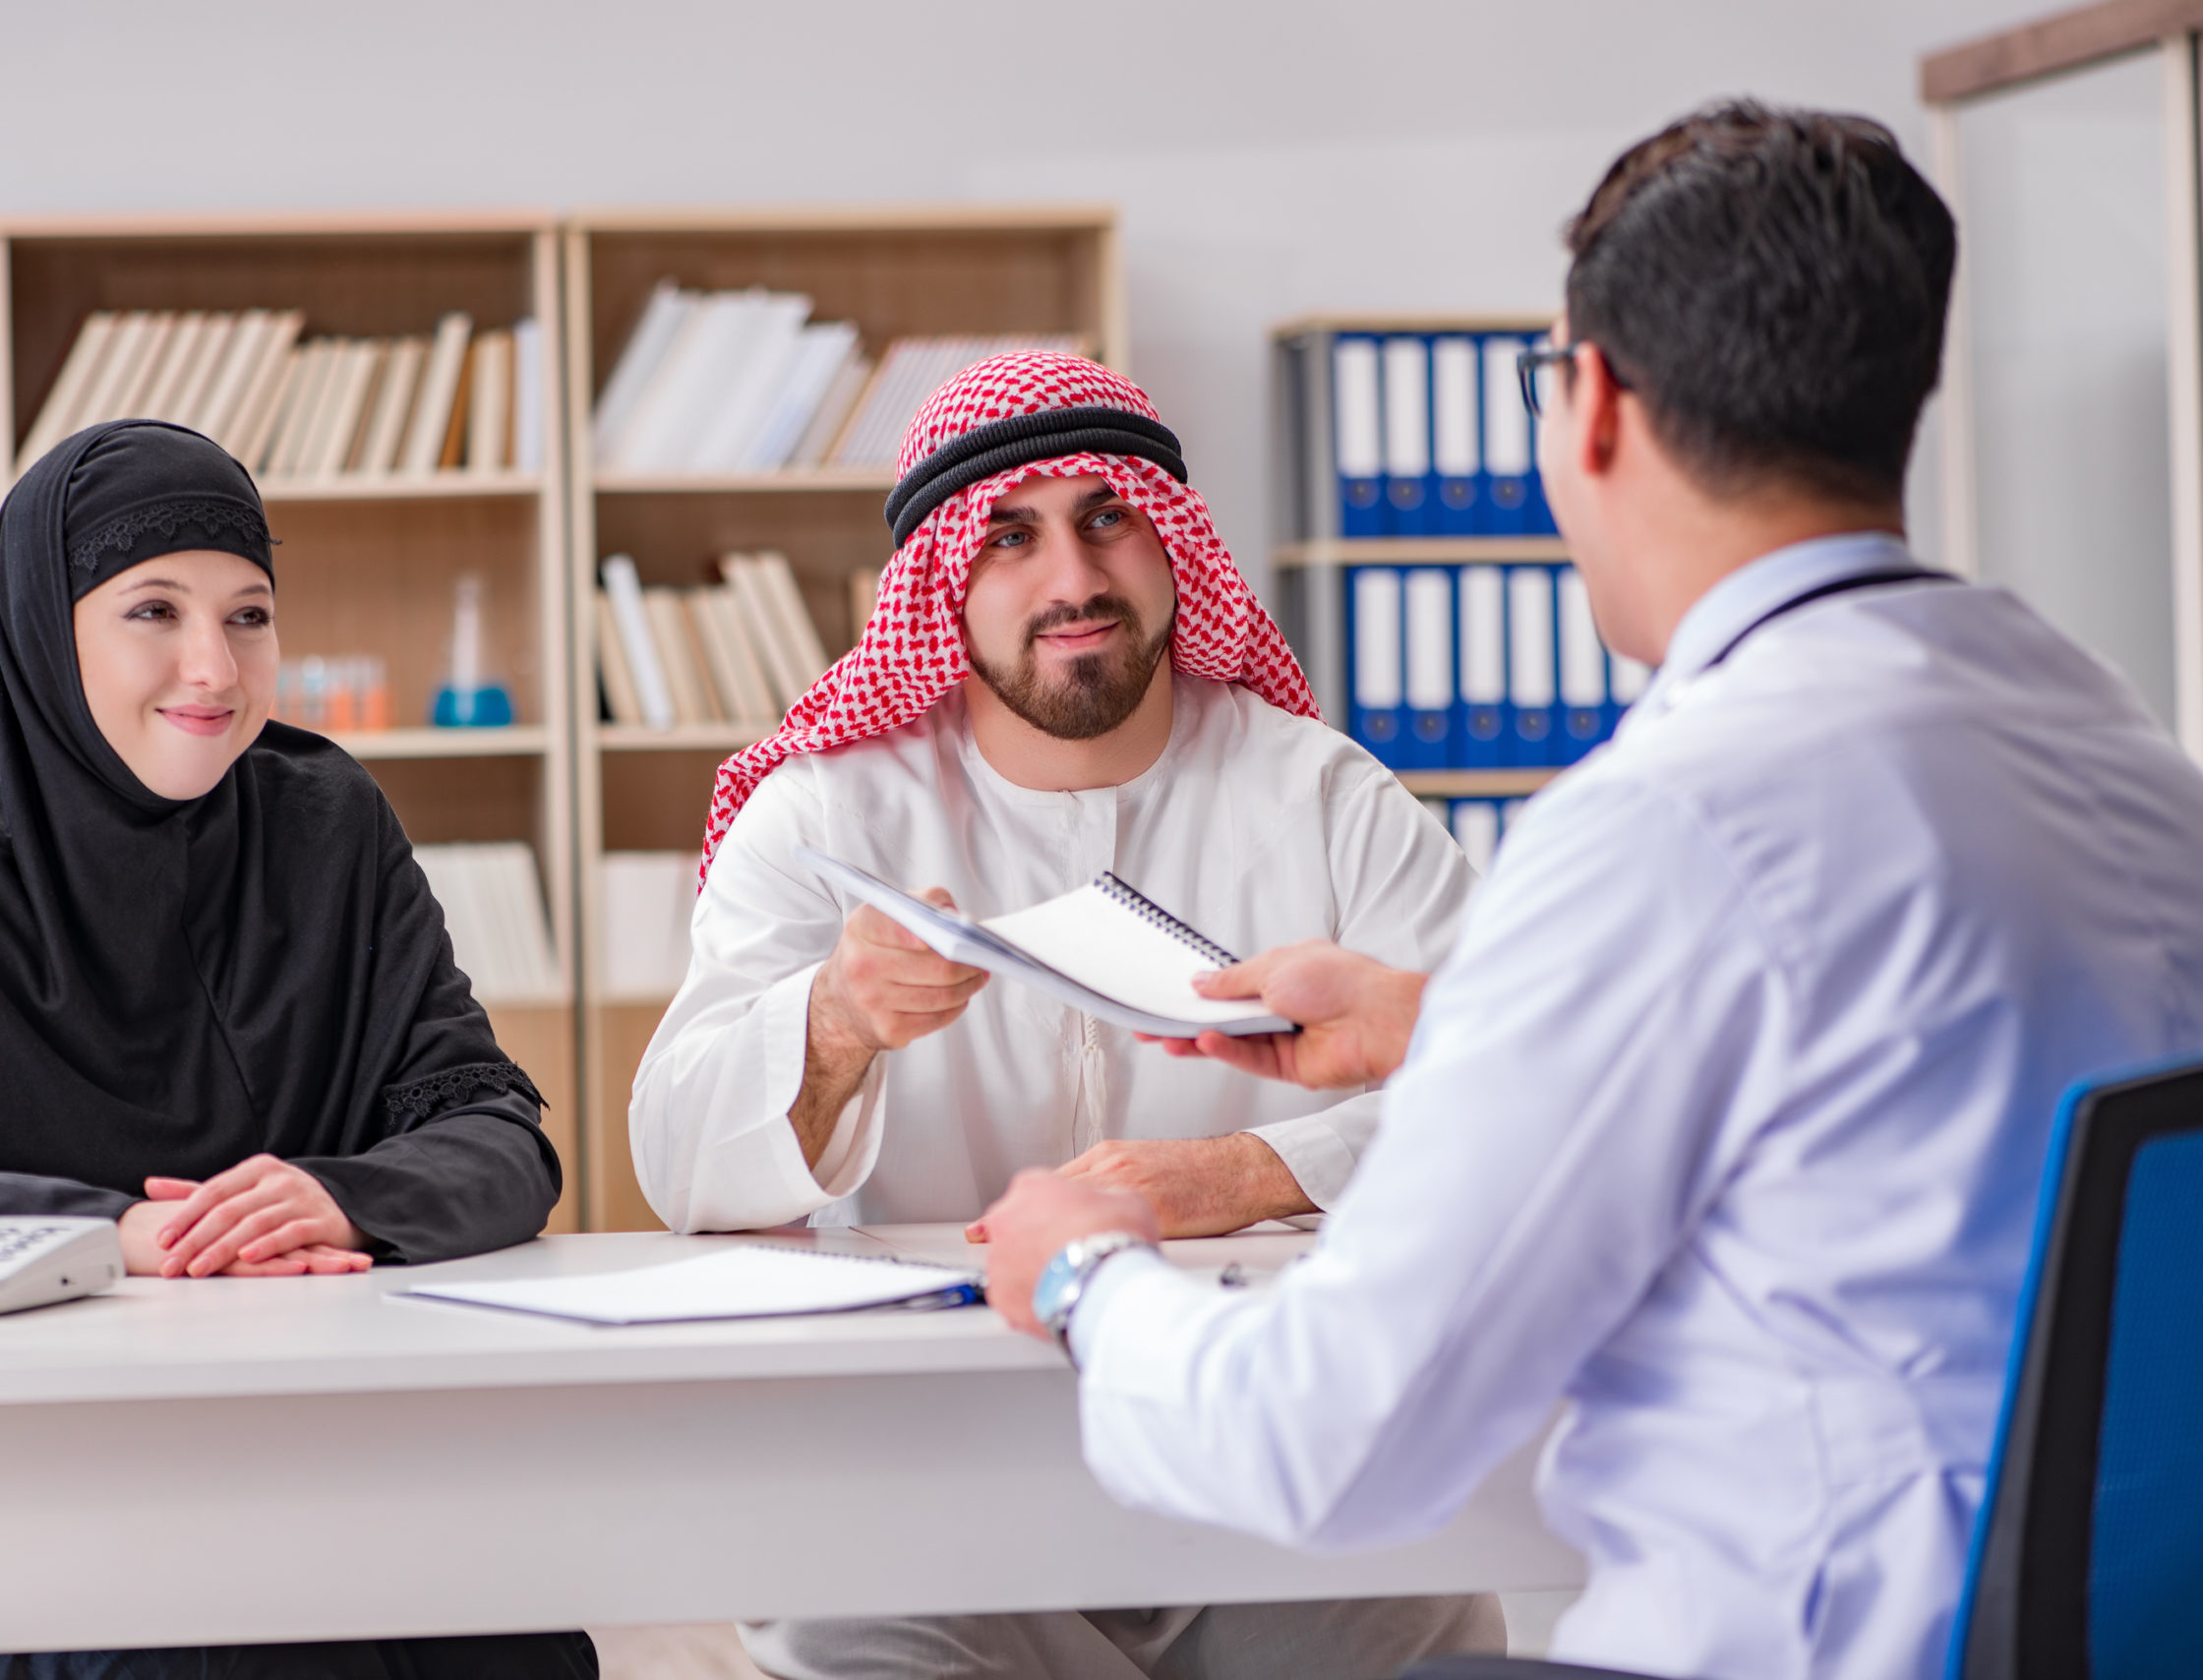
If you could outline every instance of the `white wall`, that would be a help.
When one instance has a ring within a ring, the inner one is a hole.
[[[1049,7],[997,0],[781,5],[701,0],[383,0],[344,8],[240,0],[90,7],[0,0],[10,83],[0,151],[0,212],[350,207],[524,206],[794,199],[1069,198],[1113,200],[1124,209],[1136,374],[1179,432],[1226,538],[1258,576],[1268,535],[1265,328],[1319,308],[1547,309],[1565,271],[1556,233],[1616,150],[1709,95],[1736,92],[1862,110],[1890,123],[1920,158],[1926,130],[1914,90],[1918,53],[2032,15],[2040,0],[1360,0],[1360,4],[1127,0],[1101,7]],[[1914,525],[1932,550],[1932,504],[1921,502]]]

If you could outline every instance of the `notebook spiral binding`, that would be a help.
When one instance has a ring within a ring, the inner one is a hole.
[[[1093,883],[1107,897],[1195,950],[1219,967],[1229,967],[1240,961],[1232,953],[1174,917],[1111,872],[1105,871]]]

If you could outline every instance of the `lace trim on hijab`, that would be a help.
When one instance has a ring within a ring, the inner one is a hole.
[[[384,1101],[389,1112],[400,1119],[424,1120],[454,1107],[479,1089],[488,1088],[501,1095],[520,1092],[542,1107],[548,1106],[524,1070],[508,1060],[467,1064],[406,1083],[384,1088]]]
[[[70,567],[87,571],[95,570],[99,556],[109,550],[128,550],[149,531],[157,529],[170,540],[186,525],[211,530],[230,529],[268,549],[278,545],[259,510],[228,499],[179,498],[125,510],[70,546],[67,557]]]

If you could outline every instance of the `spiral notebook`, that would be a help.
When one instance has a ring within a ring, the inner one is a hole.
[[[1193,990],[1192,978],[1238,961],[1232,953],[1166,912],[1113,874],[1104,872],[1079,888],[1036,906],[981,922],[931,905],[855,867],[805,846],[795,853],[821,877],[887,915],[943,956],[1034,987],[1101,1019],[1151,1036],[1184,1039],[1212,1029],[1233,1037],[1297,1031],[1296,1027],[1250,1000],[1210,1000]]]

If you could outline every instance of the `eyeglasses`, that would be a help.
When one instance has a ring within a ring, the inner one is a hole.
[[[1518,352],[1517,366],[1522,398],[1531,416],[1542,418],[1549,403],[1553,370],[1573,364],[1575,354],[1588,340],[1579,340],[1562,345],[1535,345]],[[1609,378],[1618,389],[1631,390],[1631,382],[1617,370],[1609,357],[1607,364]]]

